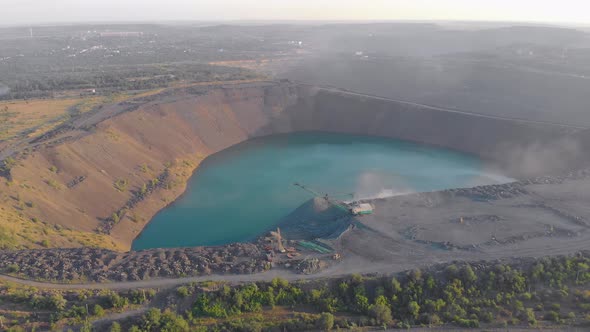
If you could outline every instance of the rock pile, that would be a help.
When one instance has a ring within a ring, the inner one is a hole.
[[[177,277],[207,275],[214,273],[219,274],[249,274],[264,271],[267,267],[262,251],[254,244],[246,243],[242,243],[218,247],[205,247],[170,249],[159,249],[125,253],[119,253],[107,250],[90,248],[0,251],[0,270],[5,272],[12,271],[32,279],[59,281],[77,281],[81,280],[98,281],[127,281],[144,280],[152,278]]]

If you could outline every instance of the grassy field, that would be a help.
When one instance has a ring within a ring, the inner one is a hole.
[[[127,93],[112,94],[107,96],[70,97],[55,99],[15,100],[0,102],[0,142],[6,142],[18,138],[27,138],[40,136],[58,126],[71,118],[90,111],[102,105],[120,102],[133,97],[139,97],[148,96],[159,92],[163,89],[156,89],[137,94]]]
[[[74,93],[63,94],[61,98],[49,99],[16,100],[0,101],[0,146],[17,138],[29,138],[39,136],[55,128],[66,121],[81,114],[88,112],[102,105],[117,103],[130,99],[150,96],[162,92],[165,88],[131,92],[118,93],[101,96],[76,97]],[[192,86],[224,84],[229,82],[219,82],[190,83],[182,82],[171,85],[175,87],[188,87]],[[255,82],[259,80],[239,80],[230,82],[239,83]]]
[[[21,136],[28,136],[30,137],[42,134],[60,124],[68,118],[68,110],[74,106],[84,102],[82,98],[76,99],[33,100],[28,101],[22,100],[14,101],[0,102],[0,140],[9,140]]]

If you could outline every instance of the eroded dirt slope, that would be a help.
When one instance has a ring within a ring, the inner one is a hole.
[[[33,152],[18,159],[18,163],[10,170],[11,180],[6,182],[7,210],[13,204],[26,203],[21,212],[25,216],[43,222],[92,234],[98,232],[109,234],[113,242],[112,247],[128,249],[133,239],[156,212],[183,193],[186,181],[203,158],[246,139],[268,122],[274,112],[279,112],[289,104],[289,92],[277,91],[277,98],[268,98],[274,94],[267,89],[282,89],[273,85],[256,84],[255,86],[244,85],[228,88],[194,90],[184,89],[163,95],[149,102],[130,108],[112,107],[78,122],[78,128],[71,128],[49,139],[48,144],[37,146]]]

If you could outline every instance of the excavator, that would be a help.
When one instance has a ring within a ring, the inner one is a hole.
[[[372,214],[374,209],[372,205],[367,203],[363,203],[353,202],[349,204],[333,199],[327,194],[322,195],[314,190],[299,183],[294,183],[294,185],[310,193],[315,197],[320,197],[326,200],[327,202],[351,215],[355,216]],[[352,194],[346,194],[349,195],[354,195]]]

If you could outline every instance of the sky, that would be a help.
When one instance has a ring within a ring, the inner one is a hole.
[[[471,21],[510,21],[581,24],[590,24],[590,0],[0,0],[1,25],[39,24],[99,21],[168,21],[269,20],[448,20]]]

